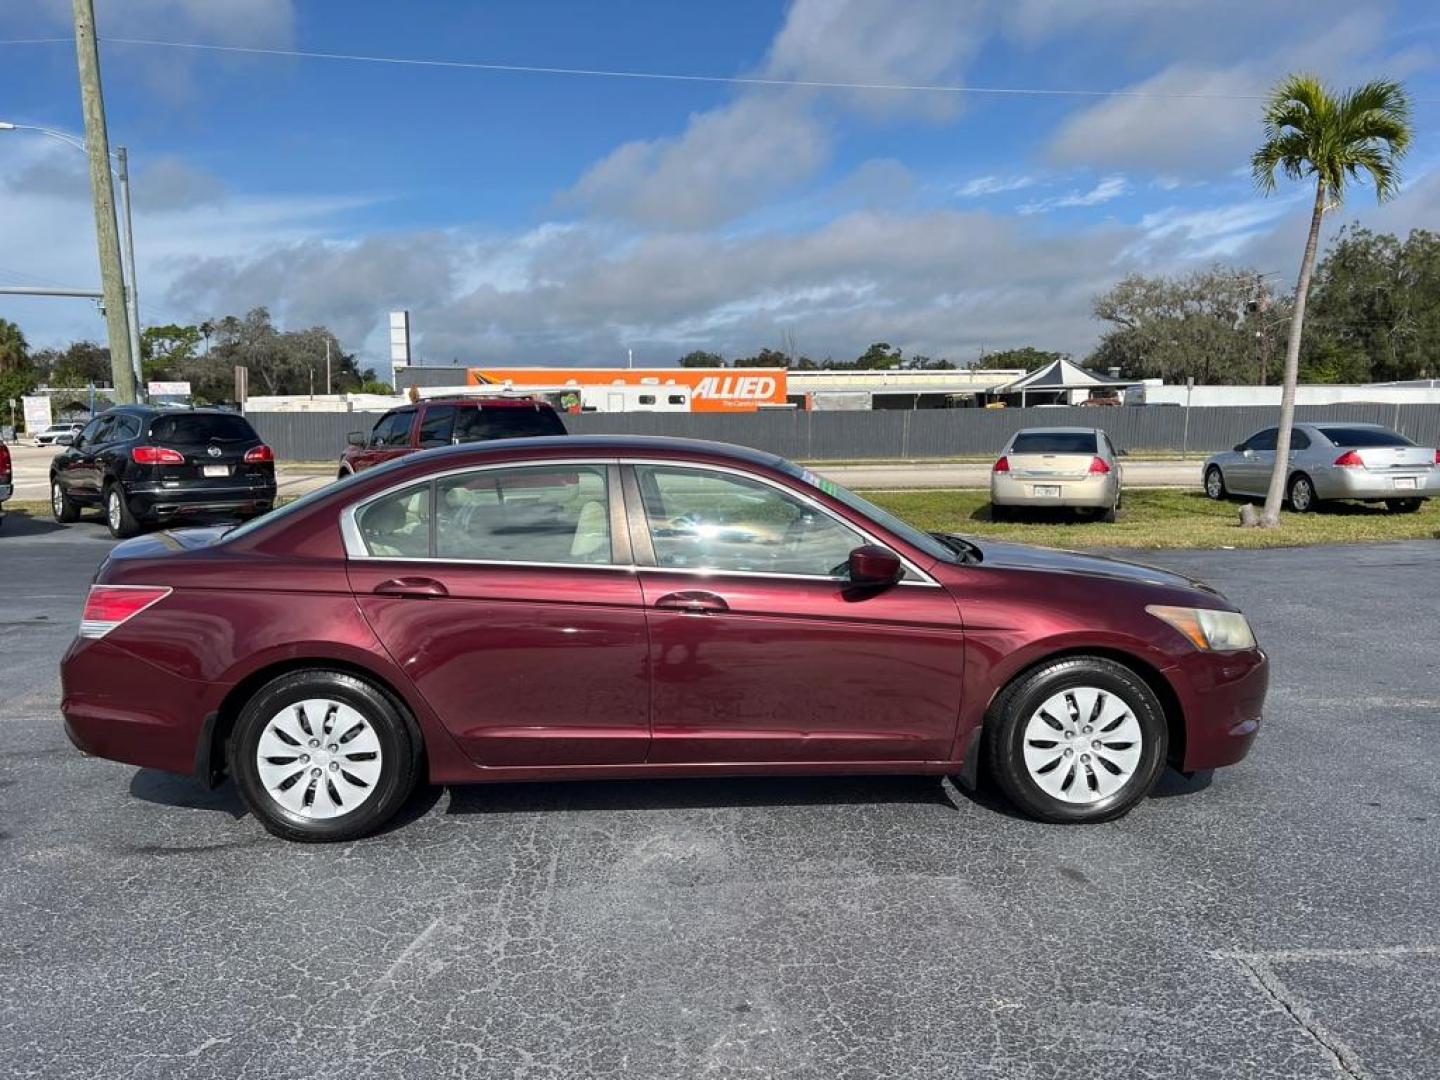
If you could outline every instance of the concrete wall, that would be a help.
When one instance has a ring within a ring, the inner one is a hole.
[[[746,445],[800,460],[929,459],[996,453],[1012,432],[1022,427],[1079,425],[1104,428],[1120,448],[1137,451],[1213,450],[1229,447],[1278,419],[1273,407],[1142,407],[1092,407],[985,410],[972,409],[860,412],[765,412],[746,414],[665,414],[651,413],[566,415],[565,422],[572,433],[660,435],[709,439]],[[338,461],[348,431],[369,431],[380,413],[250,413],[249,419],[282,460]],[[1440,444],[1440,406],[1394,405],[1342,405],[1298,408],[1300,420],[1371,422],[1393,427],[1424,446]]]

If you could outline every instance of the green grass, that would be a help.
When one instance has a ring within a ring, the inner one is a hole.
[[[1343,502],[1309,514],[1284,513],[1275,529],[1243,528],[1239,526],[1239,502],[1214,502],[1198,492],[1161,489],[1128,491],[1117,523],[1105,524],[1054,510],[1036,512],[1019,521],[998,523],[990,520],[987,492],[969,490],[865,491],[862,495],[923,529],[994,537],[1053,547],[1084,548],[1113,546],[1139,548],[1252,548],[1440,538],[1440,500],[1428,500],[1417,513],[1395,514],[1380,506]]]

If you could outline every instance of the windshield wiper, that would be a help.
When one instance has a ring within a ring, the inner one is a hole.
[[[930,534],[936,539],[960,557],[961,563],[978,563],[983,561],[983,552],[977,545],[957,535],[936,532]]]

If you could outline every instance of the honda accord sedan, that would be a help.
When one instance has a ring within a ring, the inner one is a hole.
[[[1146,796],[1167,764],[1186,771],[1229,765],[1244,757],[1260,726],[1268,663],[1243,615],[1214,589],[1175,574],[1114,560],[920,531],[831,482],[774,456],[717,443],[651,438],[519,439],[431,450],[362,472],[240,526],[159,533],[119,543],[99,571],[62,669],[65,729],[82,752],[217,782],[228,772],[254,815],[274,834],[301,842],[347,840],[378,829],[417,785],[610,777],[902,773],[974,776],[983,767],[1021,810],[1045,822],[1080,823],[1117,818]]]

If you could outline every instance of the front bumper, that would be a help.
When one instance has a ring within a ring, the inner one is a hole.
[[[1264,701],[1269,683],[1269,661],[1262,649],[1233,652],[1215,652],[1196,650],[1164,672],[1179,700],[1185,724],[1185,744],[1179,767],[1185,771],[1216,768],[1236,763],[1247,754],[1261,726]]]
[[[161,481],[127,486],[128,501],[132,513],[141,518],[162,519],[193,515],[261,513],[272,508],[276,498],[275,485],[168,485]]]
[[[1349,499],[1366,500],[1426,498],[1440,494],[1440,480],[1434,468],[1425,469],[1381,471],[1333,466],[1315,470],[1314,481],[1316,493],[1321,499]]]
[[[1115,504],[1115,488],[1111,477],[1105,473],[1079,478],[1067,478],[1039,476],[1019,476],[991,473],[991,503],[1002,506],[1092,508],[1108,508]],[[1058,494],[1041,495],[1036,493],[1036,489],[1058,489]]]

